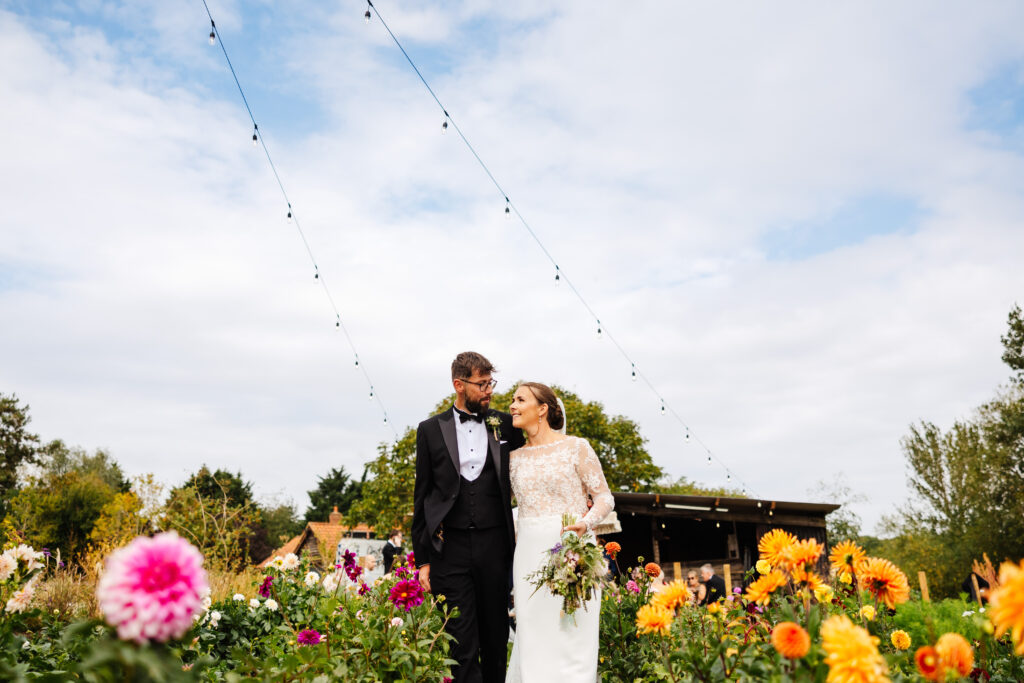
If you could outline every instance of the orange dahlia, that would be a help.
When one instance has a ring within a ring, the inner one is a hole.
[[[661,573],[661,569],[659,565],[653,562],[645,564],[645,571],[650,577],[654,578],[658,577]]]
[[[989,615],[995,625],[997,638],[1010,631],[1015,647],[1015,652],[1019,655],[1024,655],[1024,560],[1018,565],[1008,562],[1002,564],[999,574],[999,587],[991,592]]]
[[[950,671],[955,671],[959,677],[969,676],[974,667],[974,655],[973,648],[963,636],[957,633],[945,633],[936,641],[935,650],[944,676]]]
[[[687,603],[691,594],[684,581],[677,580],[670,583],[666,584],[651,597],[650,602],[653,605],[657,605],[672,610]]]
[[[605,544],[604,548],[607,553],[613,560],[616,559],[617,555],[622,549],[620,544],[614,541],[612,541]]]
[[[932,681],[938,681],[942,680],[942,670],[939,664],[939,658],[934,648],[930,646],[921,646],[915,653],[915,662],[918,670],[925,679]]]
[[[637,612],[636,617],[636,625],[639,633],[654,633],[665,635],[669,633],[674,616],[672,611],[660,605],[647,604],[642,606]]]
[[[810,637],[807,631],[794,622],[787,621],[778,623],[773,629],[771,635],[771,642],[775,649],[784,657],[791,659],[798,659],[804,657],[810,649]]]
[[[773,529],[762,536],[758,543],[758,550],[760,554],[760,558],[768,562],[773,566],[778,566],[780,552],[790,545],[796,542],[797,538],[792,534],[779,529]]]
[[[749,585],[745,597],[747,600],[764,605],[767,605],[773,592],[786,584],[787,580],[784,574],[777,570],[773,571],[760,577]]]
[[[818,589],[824,586],[822,579],[815,573],[804,568],[804,565],[799,565],[791,571],[791,577],[795,584],[799,584],[807,588],[811,591],[817,593]]]
[[[788,545],[780,550],[778,554],[778,560],[775,564],[791,569],[805,568],[808,564],[813,565],[823,553],[823,547],[814,539],[802,539]]]
[[[829,665],[828,683],[877,683],[888,682],[887,666],[877,647],[878,639],[872,636],[863,628],[854,624],[846,615],[835,615],[826,620],[821,627],[822,644],[826,654],[825,662]]]
[[[905,602],[909,599],[910,591],[906,575],[890,561],[879,558],[868,558],[862,562],[859,571],[861,585],[871,592],[876,598],[882,600],[891,610],[896,604]]]
[[[846,540],[833,547],[829,557],[830,565],[838,572],[846,572],[855,571],[860,563],[865,559],[866,553],[862,548],[852,541]]]

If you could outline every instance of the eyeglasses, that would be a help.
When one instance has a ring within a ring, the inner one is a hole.
[[[460,382],[461,381],[467,384],[471,384],[476,386],[482,391],[486,391],[488,388],[493,389],[497,384],[497,380],[493,379],[484,381],[476,382],[471,381],[466,378],[460,378]]]

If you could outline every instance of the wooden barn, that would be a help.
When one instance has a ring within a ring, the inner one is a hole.
[[[839,505],[751,499],[668,494],[615,492],[615,509],[623,531],[604,537],[618,542],[623,549],[619,556],[619,565],[623,569],[633,565],[639,555],[662,566],[668,580],[685,577],[687,571],[710,562],[720,576],[724,574],[723,567],[729,565],[732,586],[741,586],[743,573],[754,565],[758,558],[757,541],[771,529],[779,528],[794,534],[799,538],[813,538],[826,545],[826,515],[838,509]],[[823,570],[827,572],[827,560],[823,559]]]

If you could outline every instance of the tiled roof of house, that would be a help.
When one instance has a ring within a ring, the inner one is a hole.
[[[372,534],[373,528],[363,524],[350,527],[330,522],[309,522],[303,532],[289,540],[285,545],[275,551],[257,566],[264,567],[274,558],[279,556],[283,557],[289,553],[297,553],[306,543],[310,535],[314,537],[319,545],[331,550],[337,547],[339,541],[347,535],[354,534]],[[333,554],[329,560],[333,562]]]

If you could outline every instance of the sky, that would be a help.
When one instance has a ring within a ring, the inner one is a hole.
[[[202,464],[243,472],[261,498],[307,505],[306,492],[333,466],[358,475],[380,445],[425,418],[450,388],[449,363],[460,350],[478,350],[495,362],[500,392],[521,378],[558,384],[637,422],[655,462],[671,474],[773,500],[820,500],[839,485],[865,498],[852,506],[869,532],[908,500],[901,440],[922,419],[946,428],[995,395],[1008,378],[999,339],[1011,308],[1024,300],[1024,7],[1013,2],[728,3],[375,2],[375,6],[540,242],[590,306],[584,308],[522,223],[504,218],[505,200],[444,117],[375,14],[368,24],[360,2],[206,0],[303,233],[296,229],[218,44],[208,44],[210,25],[202,0],[0,0],[0,391],[28,403],[36,434],[111,453],[130,476],[150,472],[167,485],[177,485]],[[358,368],[327,295],[328,290],[360,357]],[[609,333],[658,393],[637,381]],[[680,419],[661,415],[659,394]]]

